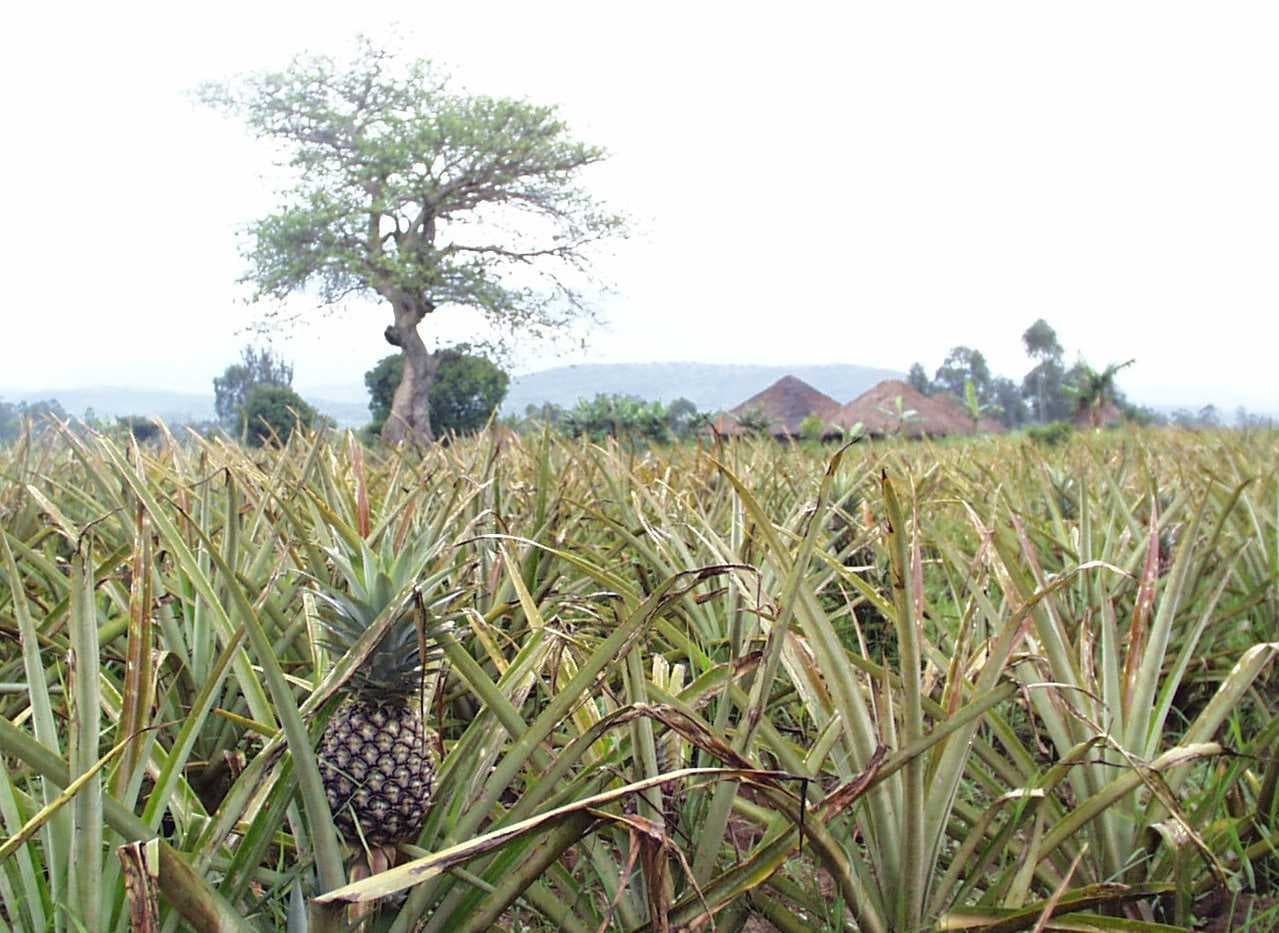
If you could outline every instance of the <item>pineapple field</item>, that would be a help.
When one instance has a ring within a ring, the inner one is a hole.
[[[495,430],[420,450],[363,448],[351,434],[296,432],[281,450],[168,434],[149,444],[57,425],[0,449],[0,925],[22,931],[573,931],[1269,930],[1279,927],[1279,443],[1276,432],[1130,430],[1082,434],[1051,448],[1018,437],[822,446],[743,440],[646,447]]]

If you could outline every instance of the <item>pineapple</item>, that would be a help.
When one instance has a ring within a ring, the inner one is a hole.
[[[332,716],[319,742],[318,755],[327,798],[337,826],[350,843],[386,847],[417,838],[429,809],[438,767],[438,736],[424,721],[423,701],[427,663],[434,658],[423,656],[423,646],[432,644],[440,626],[418,628],[418,613],[410,603],[347,684],[349,694]],[[387,607],[417,581],[425,556],[406,552],[394,557],[389,542],[378,555],[361,541],[359,553],[349,557],[337,551],[331,554],[349,592],[316,593],[324,605],[319,618],[329,634],[325,645],[338,654],[345,653]]]

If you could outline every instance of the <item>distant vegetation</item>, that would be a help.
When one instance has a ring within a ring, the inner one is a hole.
[[[292,387],[293,366],[275,356],[271,348],[258,348],[248,344],[243,348],[240,362],[227,367],[221,376],[213,379],[216,413],[219,420],[228,431],[238,435],[245,428],[245,404],[251,391],[258,386]]]
[[[10,403],[0,400],[0,442],[15,440],[28,424],[40,425],[49,417],[64,419],[68,416],[56,399],[51,399],[43,401]]]
[[[313,408],[289,387],[270,384],[257,384],[250,389],[241,410],[246,439],[251,446],[260,447],[270,443],[285,443],[295,430],[305,430],[311,428],[317,420],[317,415]]]
[[[1009,429],[1033,423],[1044,425],[1058,421],[1089,421],[1098,422],[1112,405],[1124,418],[1143,424],[1165,423],[1165,417],[1152,409],[1131,404],[1115,383],[1116,374],[1134,361],[1107,367],[1099,372],[1081,359],[1068,369],[1063,362],[1065,352],[1053,328],[1042,318],[1035,321],[1022,335],[1024,350],[1036,363],[1018,382],[1008,377],[993,375],[981,351],[965,346],[955,346],[930,378],[921,362],[911,365],[907,381],[925,395],[949,395],[971,411],[992,417]]]
[[[569,409],[557,405],[527,406],[523,418],[509,417],[504,423],[519,430],[537,430],[540,425],[550,425],[569,437],[601,441],[610,437],[624,440],[664,443],[691,438],[709,422],[709,413],[702,412],[688,399],[678,398],[668,404],[658,401],[648,401],[632,395],[614,394],[597,394],[594,398],[581,400]]]
[[[276,357],[270,348],[259,349],[250,345],[243,349],[240,362],[227,367],[222,376],[214,378],[215,406],[221,428],[235,436],[243,437],[252,447],[285,442],[295,428],[309,428],[318,423],[319,414],[291,388],[293,366]]]

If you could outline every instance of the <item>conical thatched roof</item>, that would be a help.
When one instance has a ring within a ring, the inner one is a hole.
[[[848,430],[860,421],[864,433],[871,436],[902,435],[916,437],[926,434],[935,436],[974,434],[972,419],[956,402],[927,397],[902,380],[884,380],[843,407],[835,418],[836,424]],[[901,411],[915,414],[899,417],[899,398]]]
[[[770,433],[778,437],[799,437],[801,422],[811,414],[815,414],[828,423],[833,423],[841,408],[838,402],[794,376],[787,375],[726,413],[719,416],[714,423],[716,432],[726,435],[739,434],[745,431],[739,422],[740,417],[757,414],[768,420]]]

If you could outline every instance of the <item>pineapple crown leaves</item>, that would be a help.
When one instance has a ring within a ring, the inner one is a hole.
[[[342,655],[389,611],[396,616],[361,666],[351,675],[352,686],[358,693],[398,696],[414,692],[440,661],[439,637],[451,627],[451,621],[439,613],[460,591],[450,593],[426,603],[421,594],[435,590],[448,574],[446,569],[431,574],[427,566],[439,550],[427,541],[397,551],[387,536],[377,552],[361,539],[356,550],[333,548],[326,551],[335,566],[345,592],[338,588],[318,588],[314,594],[321,607],[318,620],[326,631],[325,648]]]

